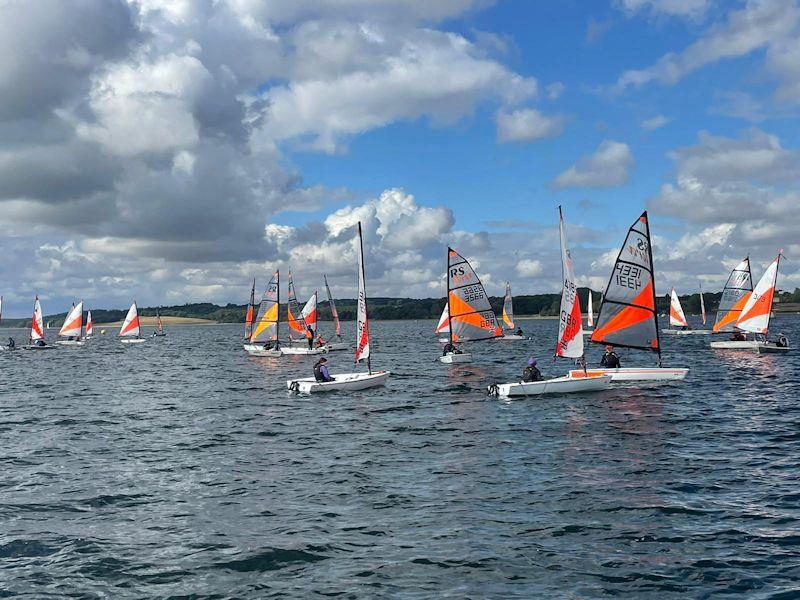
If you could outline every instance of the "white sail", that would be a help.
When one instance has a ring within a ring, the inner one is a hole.
[[[129,309],[129,310],[118,335],[120,337],[138,337],[140,334],[140,327],[137,307],[135,300]]]
[[[590,288],[588,291],[587,314],[587,327],[592,328],[594,325],[593,300],[592,292]]]
[[[559,227],[560,234],[562,269],[562,294],[560,307],[559,330],[556,351],[556,356],[571,358],[581,358],[584,354],[584,343],[580,305],[575,281],[574,270],[570,251],[568,247],[563,216],[559,207],[560,222]]]
[[[514,330],[515,326],[513,308],[513,299],[511,291],[510,283],[507,282],[502,311],[502,319],[507,329]]]
[[[36,296],[35,301],[30,336],[30,340],[37,340],[44,339],[43,326],[43,318],[41,305],[38,296]]]
[[[703,294],[702,291],[702,286],[700,286],[700,301],[702,321],[702,324],[705,325],[707,321],[707,315],[705,307]]]
[[[157,307],[156,309],[156,328],[158,333],[162,333],[164,332],[164,328],[159,309]]]
[[[767,335],[781,254],[771,263],[758,283],[743,308],[737,320],[736,327],[744,331]]]
[[[85,334],[87,337],[92,335],[93,333],[93,323],[91,311],[87,311],[87,318]]]
[[[77,305],[73,307],[66,317],[58,335],[64,337],[76,337],[80,338],[82,333],[83,301],[80,301]]]
[[[360,221],[358,227],[357,251],[358,263],[358,294],[357,317],[357,335],[355,357],[356,362],[370,358],[369,330],[367,304],[365,278],[362,231]]]
[[[449,317],[448,304],[446,303],[439,321],[435,329],[435,333],[450,333],[449,321]]]
[[[317,292],[315,291],[313,295],[309,299],[303,308],[301,312],[304,321],[307,327],[311,327],[312,331],[317,332]]]
[[[678,296],[674,288],[672,288],[670,296],[670,315],[669,320],[671,326],[688,327],[688,324]]]

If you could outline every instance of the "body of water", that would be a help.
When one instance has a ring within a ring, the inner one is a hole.
[[[692,368],[685,383],[647,388],[619,388],[601,393],[504,401],[485,395],[486,384],[517,379],[529,355],[537,356],[546,375],[565,373],[569,361],[551,362],[557,321],[521,322],[533,339],[521,342],[496,341],[473,344],[476,363],[452,369],[438,363],[433,322],[371,322],[374,368],[393,371],[387,387],[347,395],[295,396],[285,389],[285,379],[310,375],[314,357],[250,358],[241,349],[241,326],[168,327],[168,337],[125,347],[113,335],[97,336],[84,348],[0,353],[0,595],[39,598],[71,596],[86,598],[319,598],[502,598],[627,596],[788,598],[800,596],[800,352],[782,356],[709,350],[707,336],[663,337],[665,365]],[[773,327],[800,343],[800,319],[778,315]],[[621,350],[623,366],[655,364],[651,354]],[[352,353],[329,354],[332,373],[352,370]],[[28,332],[0,330],[21,342]],[[602,349],[592,345],[589,363],[596,363]]]

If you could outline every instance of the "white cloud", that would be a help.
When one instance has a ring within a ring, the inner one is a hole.
[[[702,15],[710,8],[711,4],[710,0],[618,0],[618,3],[622,9],[631,12],[647,11],[653,14],[662,14],[670,16],[693,17],[697,17]]]
[[[558,137],[563,131],[565,118],[561,116],[547,116],[534,109],[521,109],[508,112],[503,110],[499,111],[496,116],[497,128],[497,139],[501,142],[526,142],[540,139]]]
[[[658,115],[651,118],[645,120],[641,122],[641,128],[646,131],[653,131],[662,127],[672,121],[672,119],[663,115]]]
[[[531,259],[523,259],[518,261],[516,267],[517,274],[521,277],[526,278],[534,278],[540,276],[543,271],[542,265],[539,260]]]
[[[730,11],[724,24],[711,27],[701,38],[679,53],[668,53],[651,66],[644,69],[627,71],[620,76],[616,85],[618,92],[655,82],[667,85],[674,84],[690,73],[720,60],[741,57],[763,47],[778,44],[795,36],[800,18],[800,11],[795,3],[782,0],[749,0],[743,9]],[[773,55],[779,55],[781,51],[773,50]]]
[[[555,82],[546,86],[546,91],[548,99],[552,100],[556,100],[564,93],[565,89],[565,85],[560,82]]]
[[[627,144],[611,140],[604,140],[594,154],[582,157],[578,162],[557,176],[552,185],[553,189],[562,189],[572,187],[611,187],[625,184],[629,179],[629,172],[635,163],[631,150]]]

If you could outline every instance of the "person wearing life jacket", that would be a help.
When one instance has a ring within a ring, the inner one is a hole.
[[[308,348],[309,350],[313,349],[314,336],[314,332],[311,326],[309,325],[308,324],[306,331],[306,336],[308,344]]]
[[[746,339],[744,335],[739,330],[735,330],[732,334],[729,339],[731,341],[746,341]]]
[[[609,368],[620,368],[621,364],[618,356],[613,350],[613,346],[607,345],[605,349],[605,353],[601,359],[600,364],[602,367]]]
[[[321,334],[317,336],[316,347],[319,348],[324,347],[327,343],[322,334]]]
[[[788,347],[789,345],[788,340],[784,333],[780,333],[777,340],[776,345],[778,347]]]
[[[463,354],[452,342],[448,342],[444,347],[442,352],[442,356],[446,356],[449,354]]]
[[[537,360],[533,358],[529,358],[527,366],[523,369],[522,382],[532,382],[544,380],[540,371],[537,367]]]
[[[8,349],[13,350],[15,347],[15,342],[13,338],[9,337],[8,339],[8,343],[7,345]]]
[[[330,374],[326,365],[328,359],[321,357],[315,364],[313,368],[315,380],[318,382],[329,382],[335,380]]]
[[[45,341],[41,339],[38,339],[34,341],[34,345],[38,347],[42,347],[46,346],[46,345]]]
[[[521,327],[518,327],[516,333],[516,335],[521,337],[524,335],[522,330]]]

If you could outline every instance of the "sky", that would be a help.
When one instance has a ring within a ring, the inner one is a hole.
[[[449,244],[473,263],[490,295],[501,295],[507,280],[516,295],[560,290],[557,206],[563,207],[578,283],[603,290],[626,230],[645,209],[649,211],[658,293],[719,291],[733,266],[750,254],[756,278],[781,248],[785,249],[779,288],[800,287],[800,6],[795,0],[617,0],[590,2],[579,0],[44,0],[34,3],[12,0],[0,4],[0,286],[5,316],[28,316],[37,293],[47,314],[64,311],[79,297],[95,308],[123,308],[135,298],[142,307],[204,301],[245,303],[253,276],[261,288],[275,269],[292,270],[301,300],[321,286],[326,273],[336,297],[356,296],[354,223],[364,223],[368,293],[373,296],[444,297],[446,249]]]

